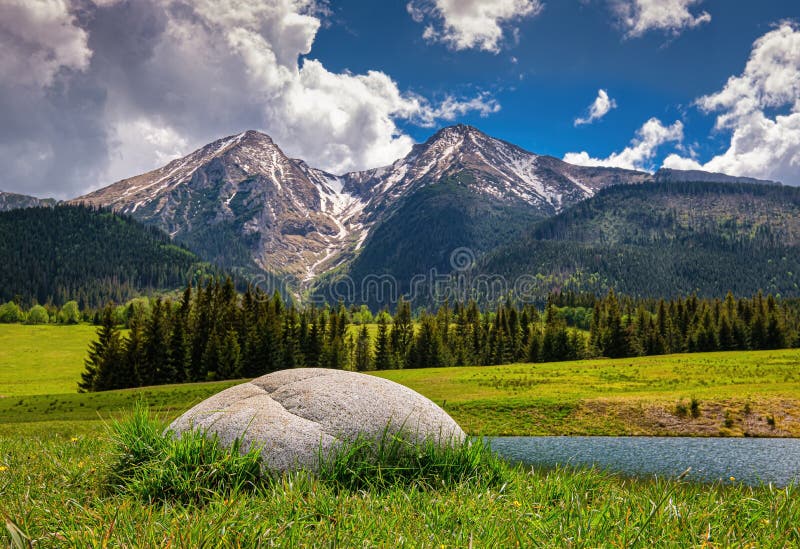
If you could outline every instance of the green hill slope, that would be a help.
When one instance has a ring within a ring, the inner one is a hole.
[[[17,298],[25,303],[53,301],[57,306],[70,299],[78,299],[82,306],[100,306],[109,300],[123,301],[143,292],[158,290],[170,290],[183,287],[197,271],[210,269],[195,254],[171,242],[168,236],[159,230],[146,227],[127,217],[79,206],[59,205],[15,210],[0,213],[0,302]]]
[[[560,214],[533,226],[523,238],[496,249],[479,263],[475,272],[508,277],[510,288],[520,276],[540,275],[532,293],[540,295],[555,288],[604,292],[610,287],[628,295],[665,297],[696,292],[701,295],[720,296],[729,290],[742,296],[761,290],[786,296],[800,294],[800,189],[773,185],[679,182],[612,187]]]

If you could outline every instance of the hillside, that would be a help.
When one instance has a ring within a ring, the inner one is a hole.
[[[502,275],[512,281],[523,275],[541,275],[537,293],[559,288],[605,292],[609,287],[634,296],[671,296],[696,292],[701,295],[720,296],[729,290],[742,295],[762,290],[786,296],[800,294],[800,189],[763,184],[671,182],[609,188],[569,210],[533,226],[523,238],[495,250],[477,265],[476,272]]]
[[[124,301],[140,293],[156,290],[170,290],[183,287],[197,271],[210,269],[195,254],[171,242],[168,236],[158,229],[146,227],[127,217],[105,211],[76,206],[59,205],[54,207],[36,207],[0,213],[0,302],[19,298],[24,303],[45,303],[49,301],[59,305],[70,299],[77,299],[81,305],[102,306],[107,300]]]
[[[57,202],[53,199],[41,199],[31,196],[24,195],[0,191],[0,212],[10,211],[16,209],[27,208],[41,206],[54,206]]]

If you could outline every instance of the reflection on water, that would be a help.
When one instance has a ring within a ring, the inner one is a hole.
[[[795,480],[800,480],[800,439],[713,438],[659,437],[490,437],[492,449],[508,459],[536,466],[572,465],[577,466],[593,466],[632,476],[653,476],[676,477],[691,466],[688,480],[729,482],[730,477],[735,477],[736,481],[750,484],[769,483],[782,487]]]

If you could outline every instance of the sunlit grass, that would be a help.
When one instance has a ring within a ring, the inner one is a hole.
[[[149,492],[136,489],[108,490],[108,474],[119,462],[119,440],[115,441],[107,426],[98,425],[93,433],[21,434],[0,437],[0,512],[6,519],[7,528],[0,528],[0,545],[10,545],[12,530],[20,541],[38,546],[213,547],[301,546],[526,547],[680,547],[719,546],[785,547],[800,544],[800,493],[795,486],[779,489],[768,486],[753,488],[733,483],[707,485],[669,479],[633,480],[599,471],[562,468],[533,471],[501,464],[503,482],[476,482],[475,475],[429,482],[385,482],[381,487],[345,485],[343,477],[299,473],[259,482],[242,483],[234,477],[205,488],[201,499],[176,497],[149,497]],[[155,447],[135,469],[141,482],[163,481],[167,454]],[[189,460],[201,465],[231,459],[221,451],[198,455],[197,448],[180,454],[185,473],[192,470]],[[181,473],[176,484],[188,486]],[[357,459],[347,459],[352,467],[362,463]],[[160,436],[153,428],[148,437]]]
[[[38,325],[0,324],[0,397],[39,394],[53,394],[77,391],[77,384],[83,368],[89,342],[94,338],[97,328],[90,325]]]

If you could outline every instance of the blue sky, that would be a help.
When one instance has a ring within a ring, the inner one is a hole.
[[[800,183],[800,1],[791,0],[380,0],[0,0],[0,164],[0,190],[66,199],[155,168],[219,138],[253,128],[268,133],[286,153],[335,174],[390,164],[442,126],[463,122],[532,151],[577,163],[654,170],[662,166],[713,171]]]
[[[712,17],[708,23],[675,32],[654,29],[640,37],[625,37],[605,2],[548,1],[539,15],[510,25],[518,30],[518,40],[508,40],[498,54],[474,49],[455,51],[444,44],[423,40],[420,25],[408,17],[406,2],[369,2],[346,0],[335,3],[329,25],[321,29],[309,57],[322,59],[330,70],[359,72],[377,68],[391,75],[403,89],[434,97],[456,92],[464,95],[487,90],[502,108],[486,117],[473,112],[457,119],[537,153],[562,157],[570,151],[585,150],[603,158],[626,147],[638,128],[652,116],[666,123],[682,120],[686,144],[692,144],[702,161],[724,152],[730,145],[730,132],[714,131],[715,116],[701,112],[693,103],[698,97],[721,90],[730,76],[742,73],[755,41],[784,20],[800,20],[800,2],[782,0],[746,1],[710,0],[694,5],[692,12],[707,11]],[[601,88],[619,105],[600,121],[576,127],[573,121],[584,114]],[[426,139],[432,130],[405,123],[402,127],[418,141]],[[647,167],[656,169],[675,146],[662,146]]]

